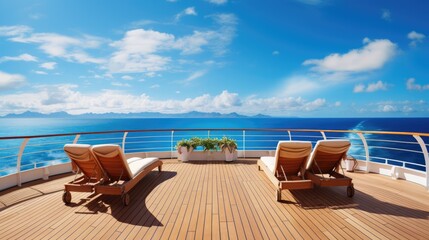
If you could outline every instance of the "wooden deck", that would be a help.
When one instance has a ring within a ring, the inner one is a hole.
[[[350,173],[356,188],[356,193],[353,199],[347,198],[345,187],[321,188],[306,190],[283,191],[283,203],[276,202],[274,187],[262,171],[257,170],[256,160],[242,160],[231,163],[218,162],[196,163],[180,163],[172,160],[166,162],[160,175],[155,170],[145,178],[130,192],[131,202],[129,206],[123,207],[119,197],[111,196],[93,196],[87,193],[72,193],[72,204],[66,207],[61,199],[63,184],[74,177],[70,175],[57,177],[49,181],[39,181],[28,184],[23,187],[0,192],[0,239],[208,239],[429,239],[429,193],[422,187],[411,183],[374,174],[358,173]]]

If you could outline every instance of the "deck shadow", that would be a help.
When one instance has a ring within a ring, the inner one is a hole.
[[[341,209],[354,209],[370,213],[396,216],[409,218],[424,219],[429,219],[429,211],[422,210],[393,203],[392,202],[382,201],[355,188],[355,194],[353,198],[346,197],[346,187],[315,187],[314,189],[302,190],[292,190],[290,191],[293,197],[302,208],[307,209],[314,209],[329,208],[334,210]]]
[[[130,196],[130,204],[127,206],[123,206],[120,196],[98,195],[93,199],[89,200],[87,203],[83,200],[84,205],[88,211],[80,212],[75,212],[79,214],[93,214],[104,213],[109,214],[109,209],[110,207],[111,214],[117,221],[138,226],[144,226],[148,227],[155,226],[163,226],[161,222],[150,212],[146,205],[146,201],[148,197],[153,190],[164,182],[176,176],[177,172],[167,171],[163,171],[160,173],[153,171],[144,178],[129,192]]]
[[[8,208],[27,201],[50,194],[51,194],[65,190],[62,184],[57,187],[44,187],[44,183],[56,181],[60,180],[66,177],[75,176],[71,173],[65,173],[63,174],[54,175],[49,177],[49,180],[45,180],[39,179],[25,183],[20,187],[16,186],[0,191],[0,212]],[[6,201],[2,198],[8,198],[9,194],[16,195],[13,197],[13,201]]]

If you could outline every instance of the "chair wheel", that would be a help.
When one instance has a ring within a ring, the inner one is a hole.
[[[128,193],[126,193],[122,195],[121,198],[122,202],[124,206],[128,206],[130,201],[130,197]]]
[[[353,184],[351,184],[351,185],[347,187],[347,196],[349,197],[353,197],[355,193],[355,190]]]
[[[70,192],[68,191],[64,191],[63,195],[62,196],[62,200],[65,204],[69,204],[71,201],[72,197]]]

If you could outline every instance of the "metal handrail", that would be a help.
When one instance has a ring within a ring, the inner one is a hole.
[[[429,133],[407,132],[383,131],[374,131],[352,130],[331,130],[309,129],[286,129],[264,128],[218,128],[214,129],[206,128],[197,128],[195,129],[157,129],[147,130],[149,129],[141,130],[119,130],[105,131],[83,132],[66,133],[58,134],[30,135],[31,136],[14,136],[0,137],[0,140],[15,139],[31,138],[54,137],[65,136],[82,135],[101,134],[105,134],[130,132],[169,132],[173,131],[178,132],[201,131],[252,131],[267,132],[271,131],[278,132],[284,131],[299,132],[319,132],[342,133],[353,133],[374,134],[397,135],[417,135],[425,137],[429,137]]]
[[[19,175],[20,175],[21,162],[22,156],[36,153],[53,151],[53,150],[29,152],[24,153],[24,149],[29,146],[40,146],[51,145],[57,143],[49,142],[45,143],[27,144],[30,139],[39,138],[45,138],[71,136],[75,136],[74,143],[81,142],[115,140],[122,139],[122,147],[128,151],[158,149],[165,149],[174,152],[174,141],[181,138],[200,136],[215,137],[220,137],[225,135],[238,137],[237,142],[241,143],[239,148],[243,153],[244,158],[246,150],[253,149],[275,149],[275,148],[264,146],[247,146],[246,143],[257,142],[264,143],[276,142],[278,138],[283,138],[291,140],[302,138],[322,139],[343,138],[359,141],[360,140],[362,144],[357,143],[352,146],[364,147],[365,152],[365,157],[367,169],[368,169],[368,162],[376,156],[370,156],[370,149],[376,148],[409,152],[423,154],[425,161],[424,165],[407,161],[383,158],[387,163],[388,160],[400,162],[404,168],[406,164],[425,167],[428,185],[429,187],[429,158],[427,148],[428,144],[423,141],[422,137],[429,137],[429,133],[403,132],[372,131],[354,130],[330,130],[308,129],[289,129],[267,128],[220,128],[214,129],[200,128],[194,129],[166,129],[122,130],[91,132],[84,132],[22,136],[16,136],[0,137],[0,140],[24,140],[19,148],[16,168]],[[399,148],[379,146],[369,146],[368,142],[388,142],[393,143],[416,144],[420,145],[421,151]],[[380,139],[366,138],[367,135],[376,135],[374,134],[383,135],[410,136],[415,138],[417,142],[402,141],[396,140],[384,140]],[[161,143],[170,143],[168,147],[163,146],[150,148],[140,148],[126,149],[126,144],[137,144],[144,143],[150,144]],[[83,135],[100,135],[102,134],[123,134],[123,137],[80,139],[78,138]],[[142,140],[134,141],[126,141],[127,133],[152,133],[150,136],[133,136],[127,138],[135,140],[140,138]],[[337,137],[326,136],[327,133],[356,134],[357,138],[349,138],[341,136]],[[152,141],[144,141],[150,138],[170,138],[170,140]],[[212,134],[222,130],[229,134]],[[165,135],[154,136],[153,133],[161,133],[162,131]],[[201,134],[188,134],[191,132],[201,132]],[[306,133],[317,133],[321,135],[304,134]],[[267,132],[278,133],[280,134],[266,134]],[[263,134],[253,134],[259,132]],[[269,137],[273,139],[263,139]],[[56,161],[54,160],[45,160],[48,161]],[[62,149],[54,149],[58,151]]]

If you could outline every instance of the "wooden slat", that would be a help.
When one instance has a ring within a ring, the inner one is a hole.
[[[229,163],[211,161],[183,163],[167,160],[163,166],[165,173],[158,175],[157,169],[150,173],[130,191],[131,201],[129,206],[123,207],[120,198],[113,196],[96,195],[89,193],[73,193],[72,205],[67,206],[62,203],[61,197],[64,186],[73,176],[60,176],[48,181],[38,181],[0,193],[0,239],[25,239],[30,238],[43,239],[143,239],[393,239],[426,239],[429,234],[429,210],[428,193],[424,187],[404,181],[399,181],[376,174],[348,173],[347,176],[352,178],[356,189],[355,197],[349,199],[346,195],[346,187],[331,187],[300,190],[282,190],[282,202],[277,202],[275,196],[276,188],[264,172],[259,171],[255,160],[241,160]]]

